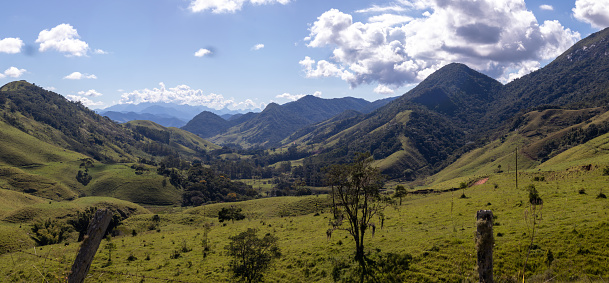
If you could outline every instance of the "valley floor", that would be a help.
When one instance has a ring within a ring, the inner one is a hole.
[[[457,191],[407,196],[401,206],[389,206],[385,211],[385,220],[382,229],[377,219],[375,235],[367,234],[366,251],[372,259],[391,253],[413,255],[409,267],[396,270],[401,280],[413,282],[477,281],[475,244],[474,239],[476,210],[491,209],[495,216],[494,278],[498,282],[521,282],[523,266],[526,260],[525,277],[527,282],[607,282],[609,278],[609,199],[596,197],[605,190],[609,176],[604,176],[601,166],[593,165],[589,168],[578,166],[559,171],[519,173],[519,189],[515,188],[514,173],[492,175],[485,183]],[[327,195],[316,196],[267,198],[237,203],[216,204],[186,209],[174,207],[159,213],[161,221],[153,227],[152,213],[139,214],[126,219],[120,229],[124,234],[102,242],[85,282],[225,282],[231,279],[228,269],[229,258],[225,249],[231,237],[250,228],[257,228],[260,236],[269,233],[277,236],[282,255],[265,275],[266,282],[331,282],[341,277],[340,267],[348,266],[354,250],[353,240],[347,232],[338,230],[328,240],[326,233],[330,216]],[[10,250],[0,256],[0,282],[64,282],[79,245],[72,240],[68,243],[40,247],[22,246],[18,251]],[[247,218],[241,221],[220,223],[217,219],[217,211],[230,205],[242,208]],[[2,221],[0,233],[4,235],[20,234],[16,239],[27,239],[30,224]],[[543,206],[536,209],[538,215],[534,224],[527,188],[534,184],[543,200]],[[448,182],[433,186],[437,190],[448,189],[458,185]],[[207,234],[210,250],[204,251],[205,227],[210,227]],[[533,245],[529,245],[534,230]]]

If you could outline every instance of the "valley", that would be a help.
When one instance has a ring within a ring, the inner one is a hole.
[[[609,74],[609,28],[581,40],[547,66],[504,85],[462,64],[453,63],[440,68],[403,96],[371,102],[354,98],[326,99],[310,96],[282,105],[271,103],[260,113],[233,114],[223,117],[203,109],[189,121],[170,120],[165,126],[150,120],[115,120],[99,115],[84,105],[25,81],[12,82],[0,87],[0,273],[2,282],[64,282],[79,246],[77,228],[70,223],[91,207],[112,209],[121,224],[100,245],[86,282],[201,282],[225,282],[231,280],[229,248],[236,235],[249,229],[275,236],[281,255],[263,275],[268,282],[359,282],[352,234],[332,223],[338,221],[331,167],[350,164],[358,153],[369,152],[372,166],[385,176],[373,199],[383,207],[365,228],[366,282],[437,282],[476,281],[475,214],[479,209],[491,210],[494,215],[494,274],[497,282],[603,282],[609,278],[609,203],[606,198],[609,174],[609,86],[606,81]],[[240,209],[243,219],[225,221],[218,216],[223,209]],[[399,188],[406,188],[406,195],[398,195]]]

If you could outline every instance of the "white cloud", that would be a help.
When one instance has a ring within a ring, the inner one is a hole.
[[[540,9],[549,11],[553,11],[554,9],[555,8],[551,5],[545,4],[541,5],[540,4]]]
[[[19,53],[21,52],[21,48],[25,45],[23,41],[19,38],[5,38],[1,40],[0,41],[0,53],[5,53],[14,54]]]
[[[85,79],[97,79],[97,77],[95,75],[91,74],[83,74],[79,72],[74,72],[64,77],[64,79],[76,80]]]
[[[43,52],[49,50],[54,50],[63,53],[67,53],[67,56],[86,56],[89,49],[89,47],[87,43],[79,39],[80,37],[78,34],[77,30],[68,24],[61,24],[49,30],[44,30],[40,32],[36,42],[40,44],[39,51]]]
[[[102,55],[106,55],[110,53],[101,49],[96,49],[92,52],[95,54]]]
[[[19,69],[15,67],[12,66],[4,71],[3,73],[0,73],[0,79],[2,79],[8,77],[17,78],[23,75],[23,74],[28,71],[25,69]]]
[[[198,57],[202,57],[208,55],[212,53],[211,51],[207,49],[202,48],[200,49],[194,53],[194,56]]]
[[[257,44],[251,48],[253,49],[251,50],[259,50],[265,47],[265,45],[263,44]]]
[[[305,40],[311,48],[332,48],[332,56],[316,60],[308,56],[299,62],[307,77],[337,77],[356,87],[361,84],[377,83],[386,87],[396,88],[420,81],[446,64],[453,62],[463,63],[490,76],[503,80],[514,79],[512,74],[522,75],[538,62],[556,57],[580,39],[580,34],[562,26],[558,21],[546,21],[540,24],[532,12],[527,9],[523,0],[505,0],[501,1],[487,0],[422,0],[418,1],[400,1],[401,6],[423,16],[412,18],[396,14],[385,14],[368,18],[367,22],[355,22],[352,16],[335,9],[324,12],[311,26]]]
[[[591,24],[594,28],[602,29],[609,26],[609,1],[603,0],[576,0],[575,4],[575,8],[572,9],[574,17],[579,20]]]
[[[379,84],[373,91],[378,94],[394,94],[394,90],[385,85],[381,84]]]
[[[56,88],[52,86],[48,86],[43,88],[46,90],[51,91],[55,91],[56,89]]]
[[[406,8],[398,5],[386,6],[382,7],[377,5],[373,5],[372,7],[355,11],[357,13],[374,13],[383,12],[381,13],[390,12],[402,12],[406,11]]]
[[[296,101],[308,95],[306,94],[296,94],[284,93],[280,95],[275,96],[277,97],[275,98],[283,98],[287,99],[291,101]],[[321,91],[317,91],[312,94],[312,95],[316,97],[321,97],[322,92]]]
[[[67,95],[66,98],[71,101],[76,102],[80,102],[87,107],[103,106],[105,104],[104,103],[100,101],[94,102],[96,101],[93,101],[87,97],[80,96],[76,95]]]
[[[287,4],[292,0],[191,0],[189,8],[192,12],[203,12],[210,9],[214,13],[220,14],[221,13],[234,13],[242,8],[245,3],[250,3],[256,5],[261,5],[274,4],[278,3],[283,5]]]
[[[95,97],[101,96],[104,95],[100,93],[93,89],[86,91],[79,91],[78,94],[82,96]]]
[[[158,88],[137,90],[123,94],[118,104],[137,104],[145,102],[159,102],[183,104],[196,105],[203,105],[211,108],[218,109],[228,108],[231,109],[257,109],[263,107],[264,103],[258,103],[248,100],[241,102],[237,102],[233,99],[225,99],[222,95],[213,93],[206,94],[200,89],[193,89],[186,85],[179,85],[173,88],[168,88],[161,81]]]

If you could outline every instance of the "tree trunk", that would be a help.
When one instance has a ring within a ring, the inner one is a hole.
[[[113,214],[110,210],[104,209],[106,210],[98,210],[91,221],[87,230],[87,234],[82,243],[81,242],[81,247],[77,255],[68,278],[68,283],[82,283],[84,280],[87,274],[96,252],[112,219]]]

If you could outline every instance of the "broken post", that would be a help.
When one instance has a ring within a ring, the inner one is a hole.
[[[68,277],[68,283],[82,283],[84,280],[88,272],[93,259],[99,246],[112,219],[113,214],[110,210],[106,209],[104,210],[97,210],[87,229],[87,233],[81,245],[80,249],[74,262],[70,273]]]
[[[478,210],[476,217],[476,225],[477,229],[476,234],[477,262],[479,277],[479,282],[489,283],[493,283],[493,247],[494,243],[493,230],[493,215],[491,210]]]

